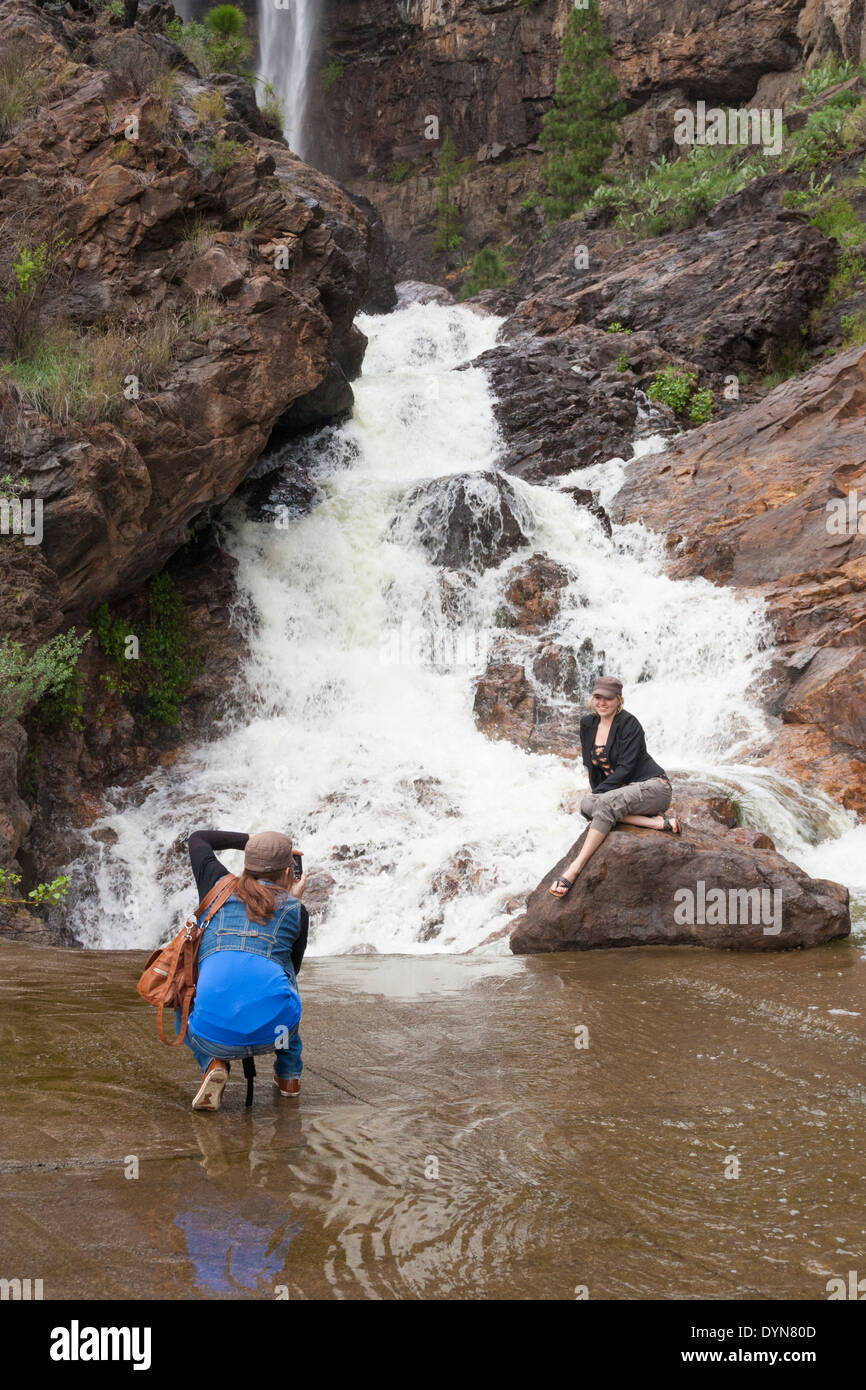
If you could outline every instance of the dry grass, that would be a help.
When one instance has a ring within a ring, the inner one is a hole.
[[[225,119],[228,114],[227,106],[223,93],[218,90],[208,90],[198,95],[192,103],[192,109],[195,116],[197,127]]]
[[[19,401],[62,423],[77,422],[88,423],[117,418],[129,403],[124,393],[132,377],[137,378],[141,394],[157,386],[160,378],[169,370],[181,342],[205,337],[220,319],[220,307],[204,296],[180,312],[165,306],[144,322],[132,324],[114,322],[85,335],[69,324],[51,324],[26,355],[0,365],[0,375],[12,388]]]

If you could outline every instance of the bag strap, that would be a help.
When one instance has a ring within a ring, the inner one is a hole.
[[[228,874],[219,880],[208,892],[193,913],[193,918],[198,919],[203,913],[207,914],[203,925],[207,925],[216,912],[223,906],[230,896],[235,885],[235,875]]]
[[[175,978],[185,956],[185,949],[188,944],[193,946],[191,966],[194,972],[199,941],[204,928],[230,897],[235,885],[234,875],[226,875],[218,881],[196,908],[192,918],[186,925],[186,939],[176,957],[173,970],[166,982],[166,987]],[[189,1014],[195,990],[186,990],[182,1004],[181,1025],[176,1038],[170,1041],[165,1035],[163,1019],[165,1005],[163,999],[158,1006],[157,1027],[159,1038],[166,1046],[177,1046],[183,1042],[186,1033]],[[195,921],[202,913],[206,914],[202,924]]]

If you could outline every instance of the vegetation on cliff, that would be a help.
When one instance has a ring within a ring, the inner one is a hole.
[[[590,0],[586,9],[571,9],[567,22],[554,102],[544,119],[540,142],[547,153],[546,178],[551,195],[546,208],[553,220],[567,217],[577,209],[590,191],[615,143],[617,124],[623,110],[617,81],[609,67],[610,48],[599,15],[597,0]]]

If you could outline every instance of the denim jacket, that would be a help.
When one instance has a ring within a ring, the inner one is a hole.
[[[273,959],[283,967],[294,989],[297,990],[297,981],[291,955],[292,947],[300,931],[300,903],[288,894],[279,904],[275,912],[263,925],[247,920],[246,905],[235,897],[231,897],[209,922],[201,936],[198,952],[199,968],[206,957],[217,951],[243,951]]]

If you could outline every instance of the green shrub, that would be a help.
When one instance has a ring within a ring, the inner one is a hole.
[[[626,353],[622,352],[618,357],[616,361],[616,370],[619,372],[624,372],[630,370],[630,364]]]
[[[714,394],[709,388],[703,388],[694,391],[689,403],[688,416],[691,421],[697,424],[703,424],[713,418],[716,406]]]
[[[631,335],[633,331],[631,328],[626,328],[618,321],[614,321],[610,323],[605,331],[609,334],[622,334]]]
[[[259,108],[264,119],[270,124],[282,130],[285,119],[284,107],[271,83],[264,83],[263,88],[262,99],[259,103]]]
[[[7,351],[14,356],[26,351],[41,331],[42,313],[50,291],[58,283],[62,268],[62,258],[69,244],[69,238],[53,234],[39,243],[19,245],[14,249],[11,265],[3,278],[5,291],[1,296],[7,307],[2,319],[3,335]]]
[[[866,345],[866,309],[848,314],[841,316],[840,324],[843,336],[843,347],[849,347]]]
[[[222,92],[217,89],[211,89],[197,95],[192,104],[192,109],[197,125],[203,125],[225,119],[228,113],[225,98]]]
[[[242,10],[233,4],[224,3],[218,5],[207,12],[204,21],[206,28],[223,39],[242,37],[246,31],[246,18]]]
[[[252,43],[246,32],[246,19],[241,11],[230,5],[221,5],[206,14],[204,24],[191,21],[184,24],[180,19],[172,20],[166,27],[166,33],[181,49],[202,75],[209,77],[226,71],[249,77]],[[214,26],[210,16],[233,10],[240,17],[241,27],[235,32],[230,31],[236,20],[227,21],[229,29],[219,28],[225,21],[218,16]]]
[[[856,71],[856,65],[850,60],[840,60],[834,55],[817,66],[804,76],[801,86],[807,104],[811,104],[827,88],[850,79]]]
[[[243,147],[237,142],[220,134],[211,144],[201,146],[204,158],[209,167],[219,174],[226,174],[243,156]]]
[[[792,147],[784,160],[783,167],[792,170],[807,169],[832,159],[844,149],[842,133],[846,118],[845,111],[838,108],[825,108],[810,115],[803,130],[794,134]]]
[[[695,374],[679,370],[671,365],[657,372],[654,380],[647,392],[649,399],[665,404],[677,414],[684,415],[687,409],[696,379]]]
[[[848,88],[836,93],[825,102],[822,109],[851,109],[856,108],[861,105],[863,98],[856,92],[849,88]]]
[[[342,63],[336,60],[332,60],[321,69],[320,76],[325,91],[327,92],[341,79],[344,74],[344,67]]]
[[[4,638],[0,641],[0,721],[16,719],[47,696],[61,692],[74,677],[76,665],[90,633],[77,638],[74,627],[67,633],[57,635],[38,647],[32,655],[28,655],[20,643]]]
[[[413,165],[408,161],[403,160],[398,162],[392,167],[387,176],[389,182],[393,184],[399,184],[409,177],[413,170]]]
[[[485,247],[480,250],[472,260],[469,275],[460,292],[460,299],[465,300],[484,289],[505,287],[512,277],[508,267],[509,255],[508,250]]]
[[[102,605],[93,616],[93,629],[102,652],[116,668],[106,683],[117,693],[131,696],[134,704],[149,721],[170,726],[177,725],[182,704],[192,682],[202,667],[200,653],[191,647],[186,611],[170,576],[164,573],[151,580],[148,586],[148,608],[145,624],[139,633],[132,631],[129,623],[112,615],[107,605]],[[138,637],[138,658],[127,659],[127,639]]]
[[[618,84],[608,65],[610,50],[599,14],[597,0],[590,0],[586,9],[571,8],[567,19],[553,105],[544,116],[540,141],[547,154],[545,174],[550,194],[547,211],[554,220],[571,216],[595,185],[600,169],[615,143],[618,122],[624,108],[620,101]]]
[[[841,134],[842,140],[846,148],[856,147],[866,143],[866,101],[862,101],[846,115]]]
[[[434,238],[432,246],[432,254],[450,254],[462,244],[459,208],[452,194],[461,181],[461,172],[456,156],[456,150],[450,132],[446,130],[439,155],[437,185],[438,195]]]
[[[15,905],[38,906],[44,903],[56,905],[66,896],[71,885],[71,876],[63,875],[50,882],[41,882],[23,898],[12,895],[17,891],[22,880],[20,874],[0,868],[0,905]]]
[[[769,369],[763,379],[764,390],[771,390],[785,381],[808,370],[812,363],[805,346],[802,344],[790,345],[774,354],[769,364]]]

